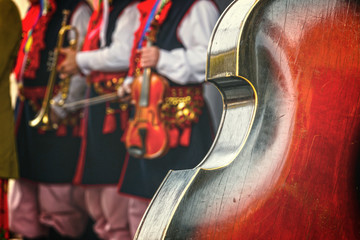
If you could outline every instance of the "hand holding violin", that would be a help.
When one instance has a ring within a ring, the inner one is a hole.
[[[156,67],[157,63],[158,63],[159,57],[160,52],[158,47],[154,46],[149,46],[151,47],[144,47],[137,51],[140,53],[140,66],[143,68],[151,67],[150,68]]]
[[[140,66],[143,68],[151,67],[150,68],[156,67],[159,57],[160,52],[158,47],[154,46],[150,46],[152,47],[144,47],[140,49],[137,51],[140,57]],[[121,99],[126,97],[127,95],[131,94],[131,84],[127,84],[125,83],[119,87],[118,88],[117,93],[119,98]]]
[[[117,94],[120,99],[124,99],[125,98],[131,94],[131,84],[130,84],[125,83],[120,86],[119,86],[117,90]]]

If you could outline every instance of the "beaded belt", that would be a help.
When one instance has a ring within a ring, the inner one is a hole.
[[[92,72],[88,79],[88,82],[93,85],[95,92],[99,95],[107,94],[111,93],[116,92],[118,87],[123,84],[125,78],[127,73],[125,72]],[[115,115],[119,113],[120,119],[120,128],[124,129],[127,123],[129,117],[128,108],[128,104],[126,103],[117,102],[115,101],[105,103],[106,107],[104,115],[103,134],[109,134],[114,132],[118,126],[118,123],[116,122]]]
[[[191,126],[191,124],[198,121],[200,116],[202,112],[202,108],[204,105],[204,101],[202,91],[202,86],[180,87],[170,87],[170,90],[163,103],[161,109],[161,116],[164,121],[172,127],[184,128]]]
[[[36,112],[40,110],[45,94],[46,90],[46,86],[28,87],[23,87],[25,86],[19,84],[18,90],[18,94],[21,101],[23,101],[27,100],[32,108],[33,111]],[[54,89],[54,93],[52,94],[56,95],[57,94],[59,90],[59,86],[55,86]]]
[[[171,148],[175,148],[179,145],[184,146],[189,146],[190,142],[192,125],[193,123],[197,123],[202,112],[202,107],[204,106],[204,102],[201,84],[196,86],[184,86],[170,87],[170,90],[164,100],[164,102],[161,107],[161,117],[164,122],[169,126],[170,143],[169,144]]]
[[[94,72],[89,76],[88,81],[89,83],[93,84],[95,90],[97,94],[102,95],[100,94],[105,94],[113,92],[115,92],[117,89],[124,81],[126,74],[125,72],[118,73],[118,72],[114,73],[110,72]]]
[[[25,87],[19,84],[19,98],[23,103],[26,99],[32,110],[36,113],[40,111],[45,94],[46,90],[46,86],[29,87]],[[67,131],[66,127],[69,126],[73,127],[73,136],[79,136],[79,123],[81,116],[80,111],[72,113],[68,113],[66,118],[62,119],[56,132],[56,136],[67,136]],[[60,87],[58,85],[54,87],[54,96],[59,92]],[[39,128],[38,131],[41,135],[45,132]]]

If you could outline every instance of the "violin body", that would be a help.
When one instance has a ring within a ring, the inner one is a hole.
[[[166,79],[152,72],[148,80],[149,82],[148,94],[144,94],[144,84],[147,85],[144,81],[144,75],[147,79],[146,72],[135,79],[132,85],[131,98],[132,96],[132,103],[135,107],[135,113],[133,119],[129,121],[129,125],[126,134],[126,146],[130,154],[135,157],[140,157],[150,159],[160,157],[168,151],[169,147],[169,138],[168,127],[160,118],[160,108],[162,103],[169,88],[169,85]],[[144,72],[151,70],[149,69],[145,69]]]
[[[360,151],[360,8],[358,1],[348,0],[240,0],[234,2],[225,10],[213,32],[208,52],[207,80],[215,84],[222,95],[224,103],[223,115],[215,141],[208,154],[196,168],[179,171],[170,171],[155,195],[137,231],[136,239],[330,239],[360,239],[359,157]]]

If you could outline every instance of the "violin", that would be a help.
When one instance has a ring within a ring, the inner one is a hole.
[[[160,111],[160,107],[163,102],[165,95],[169,88],[169,85],[166,79],[156,73],[152,73],[151,68],[143,68],[143,74],[135,78],[131,88],[131,95],[132,103],[135,107],[135,113],[133,118],[129,122],[129,126],[126,133],[125,143],[129,154],[135,157],[150,159],[163,156],[169,149],[169,133],[168,126],[161,120]]]
[[[162,121],[160,111],[161,106],[169,89],[169,83],[165,78],[151,71],[151,68],[143,68],[143,72],[141,76],[141,69],[137,67],[136,74],[137,74],[131,86],[131,103],[135,108],[135,112],[134,116],[129,122],[125,137],[125,145],[130,155],[139,158],[151,159],[160,157],[166,154],[169,149],[169,126]],[[158,1],[153,7],[153,12],[157,11],[151,20],[151,13],[148,19],[150,25],[149,29],[144,28],[144,34],[146,32],[141,39],[147,39],[146,46],[150,48],[156,40],[156,36],[162,23],[166,17],[172,1],[166,0]]]
[[[233,1],[221,16],[214,30],[208,50],[206,78],[218,88],[223,98],[223,113],[218,132],[213,145],[208,154],[196,168],[178,171],[170,171],[152,200],[138,228],[135,239],[265,239],[360,239],[359,162],[360,150],[360,6],[359,1],[347,0],[241,0]]]

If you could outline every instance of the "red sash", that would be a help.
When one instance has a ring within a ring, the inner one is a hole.
[[[0,179],[0,239],[9,239],[9,234],[8,215],[7,194],[8,186],[8,180],[6,179]]]

